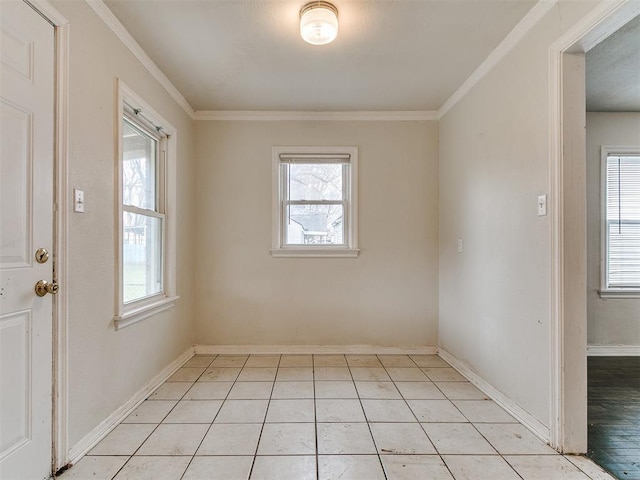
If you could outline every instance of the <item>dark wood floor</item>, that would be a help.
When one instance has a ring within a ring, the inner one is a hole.
[[[640,480],[640,357],[588,357],[588,456],[619,479]]]

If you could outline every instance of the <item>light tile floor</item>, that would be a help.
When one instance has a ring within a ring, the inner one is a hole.
[[[285,480],[452,480],[602,480],[611,478],[584,457],[563,457],[537,438],[436,355],[196,355],[183,366],[73,467],[59,477],[63,480],[255,480],[262,479]]]

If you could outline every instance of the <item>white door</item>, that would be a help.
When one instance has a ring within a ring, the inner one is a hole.
[[[42,263],[45,255],[36,256],[36,251],[43,247],[51,255],[53,244],[53,213],[54,41],[54,28],[29,6],[20,0],[0,0],[0,280],[0,479],[5,480],[35,480],[48,478],[51,472],[52,428],[52,295],[37,296],[33,286],[40,280],[53,281],[53,257]]]

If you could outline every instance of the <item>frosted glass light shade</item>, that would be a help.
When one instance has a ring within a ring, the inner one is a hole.
[[[317,1],[307,5],[301,10],[300,21],[300,33],[302,38],[307,42],[314,45],[323,45],[331,42],[336,38],[338,31],[338,26],[337,9],[331,4],[327,2]]]

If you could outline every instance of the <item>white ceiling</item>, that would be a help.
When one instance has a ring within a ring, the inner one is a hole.
[[[640,112],[640,15],[586,53],[586,60],[587,111],[633,111]]]
[[[406,111],[437,110],[492,51],[534,5],[536,0],[334,0],[339,12],[339,32],[337,40],[326,46],[309,46],[299,36],[299,11],[306,0],[105,0],[106,4],[151,58],[196,110],[360,111]]]

